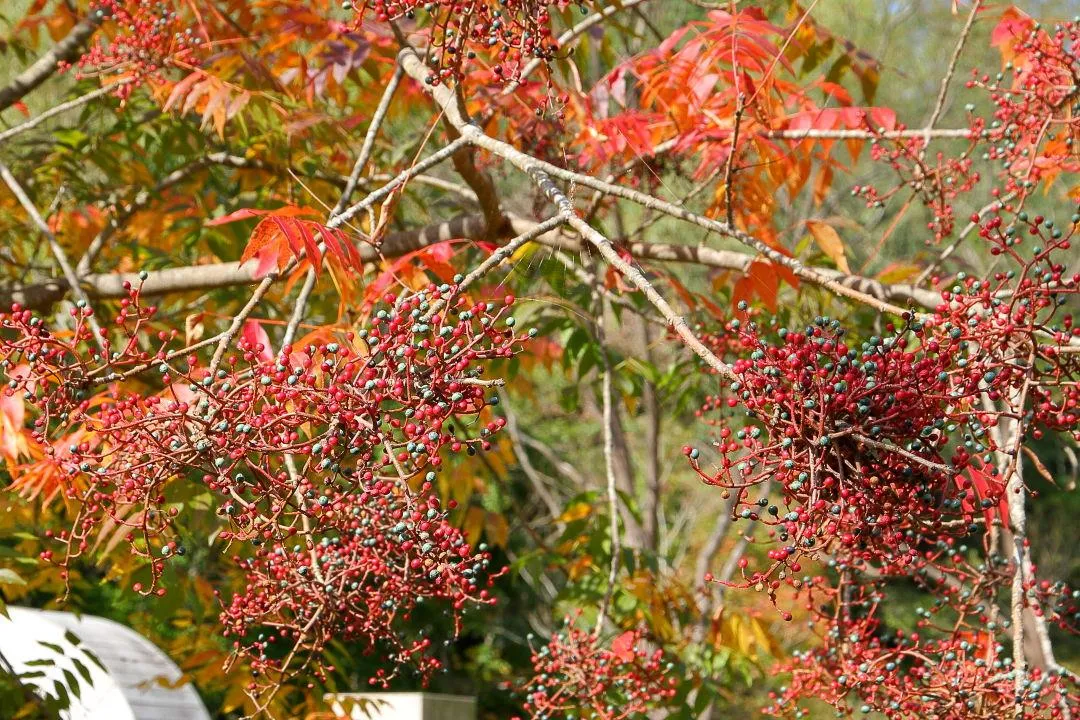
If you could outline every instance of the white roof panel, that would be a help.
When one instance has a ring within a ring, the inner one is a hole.
[[[72,697],[73,706],[66,715],[69,720],[210,720],[210,716],[191,683],[174,688],[170,686],[182,678],[182,672],[159,648],[131,628],[101,617],[9,606],[10,620],[0,617],[0,650],[17,671],[36,670],[44,671],[45,675],[32,681],[44,688],[51,688],[54,680],[64,681],[64,668],[80,678],[81,698]],[[81,658],[79,647],[85,647],[99,659],[108,673],[82,658],[83,665],[91,672],[92,685],[86,688],[72,658]],[[54,666],[33,666],[26,664],[41,659],[54,660]],[[60,657],[41,642],[61,647],[64,652]],[[64,635],[69,631],[81,641],[78,646],[71,643]]]

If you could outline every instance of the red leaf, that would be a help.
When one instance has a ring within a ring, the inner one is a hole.
[[[631,631],[628,631],[615,638],[612,644],[612,653],[621,661],[625,663],[633,662],[636,658],[635,649],[636,642],[635,633]]]
[[[327,248],[328,254],[338,259],[343,263],[347,265],[352,265],[341,242],[340,232],[333,228],[325,228],[323,231],[323,237]]]
[[[759,298],[771,312],[775,313],[777,309],[777,297],[780,279],[776,266],[767,261],[755,260],[748,267],[745,276],[737,281],[733,293],[733,301],[736,306],[741,299],[749,301],[755,296]]]
[[[321,272],[322,258],[318,245],[311,230],[311,226],[321,230],[321,226],[316,223],[311,223],[303,221],[295,221],[295,224],[298,228],[306,250],[308,258],[314,268],[317,275]],[[330,232],[324,232],[323,235],[328,236]]]
[[[303,242],[297,228],[297,223],[289,221],[280,217],[273,216],[268,219],[275,224],[287,242],[290,249],[295,257],[300,255],[303,251]]]
[[[274,209],[243,208],[205,223],[206,226],[218,226],[251,218],[267,216],[286,217],[318,216],[318,212],[311,208],[291,206],[286,206]]]
[[[1019,54],[1018,47],[1030,31],[1034,24],[1033,19],[1014,6],[1010,6],[1002,12],[1001,20],[991,33],[991,44],[1001,52],[1003,63],[1017,60]]]
[[[241,264],[253,258],[258,256],[260,260],[260,267],[268,262],[268,257],[272,256],[274,263],[281,263],[281,238],[276,231],[276,225],[264,219],[256,226],[251,235],[248,243],[240,259]]]
[[[965,505],[971,504],[967,509],[972,511],[981,506],[981,499],[998,500],[997,510],[1004,528],[1009,529],[1009,514],[1004,485],[1001,480],[989,475],[973,466],[968,468],[968,473],[975,491],[976,499],[980,504],[976,506],[965,500]],[[994,508],[984,508],[983,513],[988,525],[993,521]]]
[[[241,332],[241,338],[253,352],[256,348],[261,347],[258,351],[258,358],[264,361],[268,361],[273,359],[270,340],[268,335],[259,322],[255,320],[250,319],[244,322]]]

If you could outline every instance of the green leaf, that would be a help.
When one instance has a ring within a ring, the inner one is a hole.
[[[87,684],[92,684],[92,676],[88,667],[79,659],[73,657],[71,660],[79,674]]]
[[[94,652],[86,648],[82,648],[82,652],[84,656],[92,662],[99,668],[104,672],[108,672],[101,660],[97,656]]]
[[[63,672],[68,688],[76,698],[81,698],[81,688],[77,678],[70,670],[64,668]]]
[[[0,568],[0,585],[6,585],[25,586],[26,582],[20,575],[13,570],[6,568]]]
[[[662,383],[663,375],[655,365],[639,359],[628,356],[620,365],[634,373],[639,375],[651,383],[658,386]]]
[[[56,698],[62,703],[62,707],[66,708],[70,707],[70,695],[67,689],[61,681],[55,679],[54,683],[54,687],[56,691]]]
[[[72,148],[78,148],[88,140],[87,134],[75,128],[62,128],[54,131],[53,134],[57,141]]]
[[[589,335],[584,329],[576,328],[567,339],[564,345],[564,365],[568,366],[576,363],[580,356],[584,351],[590,340]]]

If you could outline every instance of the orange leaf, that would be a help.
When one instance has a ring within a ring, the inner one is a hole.
[[[0,454],[13,464],[26,449],[26,440],[23,434],[23,427],[25,411],[23,399],[6,391],[0,394]]]
[[[488,512],[485,524],[485,533],[488,540],[496,546],[505,547],[509,537],[509,526],[505,517],[500,514]]]
[[[837,231],[830,225],[824,222],[811,220],[806,223],[808,229],[822,252],[833,261],[842,272],[851,273],[846,257],[843,243]]]
[[[771,312],[775,313],[778,308],[777,297],[779,289],[780,276],[777,272],[777,267],[768,261],[755,260],[748,267],[745,275],[736,282],[732,298],[736,307],[741,300],[751,301],[755,296],[759,298]]]
[[[484,527],[487,513],[483,508],[474,505],[467,508],[463,527],[468,543],[474,546],[479,540]]]

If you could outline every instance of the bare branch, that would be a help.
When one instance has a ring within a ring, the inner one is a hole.
[[[575,214],[569,218],[569,223],[582,237],[595,246],[607,262],[618,270],[647,297],[691,350],[721,375],[730,379],[735,379],[734,371],[702,343],[690,329],[684,318],[676,313],[670,305],[655,289],[639,269],[626,262],[607,238],[587,224]]]
[[[118,82],[103,86],[81,96],[55,106],[45,111],[21,124],[0,132],[0,144],[14,136],[30,130],[36,127],[51,118],[91,102],[97,99],[112,93],[120,86],[129,83],[131,79],[124,79]]]
[[[405,72],[397,66],[386,87],[370,123],[361,148],[345,187],[334,209],[334,215],[342,212],[348,204],[359,182],[361,176],[371,156],[375,140],[388,111],[394,95]]]
[[[12,80],[8,86],[0,89],[0,111],[8,108],[57,72],[60,63],[72,62],[79,57],[87,41],[99,27],[105,16],[104,11],[96,10],[78,22],[62,40]]]
[[[143,295],[150,296],[249,285],[259,282],[254,275],[256,263],[241,264],[230,262],[161,269],[152,273],[143,286]],[[433,244],[454,239],[484,240],[485,222],[482,216],[465,215],[421,227],[386,235],[379,251],[366,244],[358,249],[364,261],[397,257]],[[635,242],[619,246],[641,261],[673,262],[745,272],[754,258],[746,253],[689,245]],[[815,268],[823,276],[885,301],[916,304],[931,309],[942,301],[938,293],[908,284],[886,284],[866,277],[845,274],[830,268]],[[16,302],[28,308],[41,309],[59,300],[69,291],[63,281],[54,279],[0,290],[0,306]],[[99,273],[78,276],[89,298],[97,299],[119,298],[127,295],[122,283],[139,281],[136,273]],[[551,231],[534,239],[538,244],[569,251],[577,251],[581,247],[577,238]],[[521,235],[537,223],[511,215],[511,231]],[[1063,346],[1062,353],[1073,346]]]
[[[531,462],[520,431],[516,414],[513,410],[507,393],[500,391],[501,405],[503,413],[507,421],[507,429],[520,466],[522,470],[531,483],[536,494],[547,509],[552,519],[558,520],[561,512],[560,504],[545,483],[541,474]]]
[[[806,128],[808,129],[763,131],[756,134],[762,137],[773,139],[798,140],[809,139],[850,140],[873,140],[877,139],[892,140],[916,138],[941,139],[967,139],[972,137],[970,128],[931,129],[928,133],[927,129],[881,131],[853,129],[824,129]]]
[[[613,595],[618,573],[621,550],[619,527],[619,508],[615,469],[614,428],[614,404],[612,378],[613,371],[610,357],[605,342],[604,312],[602,297],[597,293],[596,298],[599,308],[594,325],[594,330],[603,360],[602,390],[603,416],[603,449],[605,462],[606,492],[608,506],[610,538],[610,563],[605,593],[599,609],[593,635],[598,636],[603,627]]]

